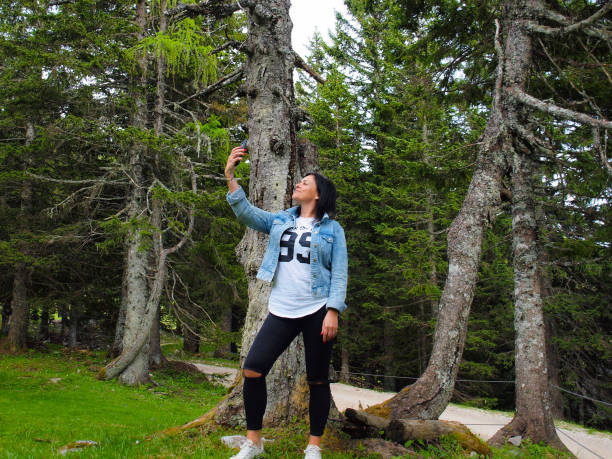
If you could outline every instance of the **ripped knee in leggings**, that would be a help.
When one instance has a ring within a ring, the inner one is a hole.
[[[258,372],[254,370],[247,369],[243,369],[243,374],[245,378],[258,378],[262,376],[262,373]]]
[[[308,385],[311,386],[318,386],[329,385],[329,381],[325,380],[322,380],[318,381],[308,381]]]

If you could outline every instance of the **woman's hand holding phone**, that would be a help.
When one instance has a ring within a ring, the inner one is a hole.
[[[246,143],[246,139],[241,145],[233,148],[228,158],[225,169],[225,174],[230,192],[233,192],[238,189],[238,185],[234,177],[234,172],[236,167],[245,156],[247,154]]]

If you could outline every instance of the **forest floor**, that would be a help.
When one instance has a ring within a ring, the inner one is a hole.
[[[188,373],[181,365],[170,365],[152,372],[153,383],[134,387],[123,386],[116,381],[101,381],[96,378],[99,370],[108,360],[101,351],[71,350],[55,345],[47,345],[15,355],[4,352],[0,339],[0,458],[60,458],[66,456],[85,458],[184,458],[226,459],[234,453],[220,441],[222,436],[241,434],[240,430],[211,426],[205,430],[192,429],[176,436],[161,436],[156,434],[170,427],[178,426],[207,413],[227,392],[217,377],[208,377],[201,373]],[[301,459],[307,438],[307,422],[299,420],[282,427],[264,430],[264,437],[274,440],[266,445],[266,453],[262,459]],[[539,459],[560,457],[548,448],[527,444],[517,448],[509,446],[493,449],[493,459],[513,459],[517,457]],[[325,459],[372,459],[376,458],[361,444],[349,445],[341,442],[327,445]],[[416,445],[421,458],[464,458],[465,454],[456,443],[446,440],[437,444]],[[367,405],[372,400],[368,394],[380,396],[385,394],[360,389],[352,399]],[[221,367],[221,372],[230,374],[237,369]],[[338,394],[339,385],[334,385],[334,393]]]
[[[570,423],[558,421],[556,425],[559,437],[570,450],[580,459],[596,459],[601,458],[612,459],[612,435],[593,431]],[[486,441],[495,434],[499,428],[508,423],[512,418],[512,413],[508,413],[462,406],[454,404],[450,404],[439,419],[455,421],[465,424],[473,432]],[[340,383],[332,383],[331,387],[333,398],[338,409],[342,411],[348,408],[363,408],[380,403],[392,397],[395,393],[378,391],[355,387]],[[228,387],[233,381],[237,372],[236,368],[226,367],[199,363],[195,363],[199,370],[208,375],[212,375]]]

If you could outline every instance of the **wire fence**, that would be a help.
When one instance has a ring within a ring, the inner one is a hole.
[[[592,454],[596,457],[601,459],[605,459],[605,458],[589,448],[574,438],[561,429],[556,427],[556,431],[562,434],[569,439],[581,447],[585,450]]]
[[[418,377],[377,374],[373,373],[353,372],[349,372],[344,374],[346,374],[355,376],[381,378],[386,378],[415,381],[419,379]],[[605,458],[586,446],[568,433],[560,428],[556,427],[556,431],[564,436],[583,449],[599,459],[605,459]],[[596,399],[565,389],[551,383],[550,386],[577,397],[608,406],[612,406],[612,403]],[[511,380],[489,380],[467,379],[456,379],[455,382],[487,383],[515,384],[515,381]],[[492,423],[465,423],[466,426],[493,426],[502,427],[506,424]],[[369,384],[372,386],[377,386],[374,384]]]
[[[344,374],[359,376],[363,376],[404,380],[410,380],[415,381],[419,379],[418,377],[405,376],[389,375],[369,373],[353,372],[349,372]],[[554,384],[550,384],[550,386],[577,397],[608,406],[612,407],[612,403],[592,398],[560,387]],[[515,384],[515,380],[489,380],[467,379],[456,379],[456,382],[486,383],[492,383]],[[372,386],[377,387],[377,384],[369,384]]]

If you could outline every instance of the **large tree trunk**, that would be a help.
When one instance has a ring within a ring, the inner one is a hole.
[[[500,120],[494,113],[489,120],[484,136],[485,140],[478,157],[475,171],[460,212],[453,222],[448,234],[448,249],[449,265],[447,281],[440,301],[431,357],[424,373],[410,389],[398,393],[391,401],[389,406],[392,418],[437,419],[450,401],[464,346],[469,313],[474,293],[481,253],[482,241],[485,228],[489,220],[489,213],[499,202],[501,180],[505,171],[504,150],[504,142],[501,136]]]
[[[134,224],[129,230],[126,242],[125,285],[125,317],[125,325],[122,342],[122,353],[101,371],[100,378],[110,378],[117,376],[123,384],[135,385],[149,381],[149,334],[156,312],[157,304],[153,308],[149,303],[150,296],[147,275],[150,264],[147,250],[142,249],[144,241],[139,226]],[[133,220],[141,217],[146,207],[146,193],[144,167],[144,147],[136,141],[130,150],[129,164],[130,176],[133,182],[130,192],[128,207],[128,219]],[[147,122],[146,83],[146,56],[138,55],[135,60],[139,76],[133,87],[134,103],[133,126],[145,130]],[[144,37],[146,28],[146,4],[144,0],[139,0],[136,9],[137,36],[139,40]]]
[[[451,226],[448,236],[449,271],[444,291],[441,298],[432,354],[428,367],[423,375],[410,390],[400,392],[391,403],[393,417],[414,417],[424,419],[436,419],[450,400],[464,345],[469,311],[472,300],[479,262],[484,226],[492,209],[498,204],[501,180],[513,148],[509,135],[513,127],[520,126],[524,119],[521,115],[522,109],[515,100],[506,96],[512,88],[524,88],[531,63],[531,44],[526,25],[532,10],[527,1],[509,1],[504,5],[502,30],[506,33],[504,47],[496,38],[499,63],[491,117],[488,121],[473,178],[461,211]]]
[[[501,444],[509,437],[519,435],[527,437],[536,443],[542,441],[560,449],[567,450],[556,433],[552,415],[549,392],[544,323],[541,290],[541,274],[538,266],[537,225],[534,198],[535,163],[525,155],[529,148],[517,138],[514,143],[512,158],[513,224],[513,241],[515,329],[516,414],[512,421],[496,433],[490,440],[490,444]],[[531,40],[526,26],[534,10],[532,0],[520,1],[507,1],[504,7],[505,18],[504,27],[507,31],[505,54],[507,62],[516,59],[514,66],[505,71],[516,71],[510,81],[512,86],[524,89],[528,70],[531,63]],[[513,99],[507,98],[509,126],[521,126],[526,112]]]
[[[157,137],[163,136],[164,132],[164,124],[165,120],[163,111],[166,87],[165,81],[166,61],[162,52],[157,58],[156,93],[154,130]],[[163,365],[166,361],[161,348],[160,319],[161,310],[158,302],[153,323],[150,338],[149,360],[151,366],[156,367]],[[153,207],[151,219],[152,225],[158,231],[162,231],[162,216],[163,208],[160,199],[153,197]],[[163,34],[167,32],[167,23],[168,19],[165,14],[167,5],[167,0],[160,0],[159,5],[159,32]],[[162,238],[154,238],[152,259],[154,260],[153,265],[157,265],[162,249]],[[160,162],[159,153],[155,154],[155,162],[156,170],[160,170]]]
[[[9,349],[12,353],[26,348],[29,319],[29,305],[27,299],[27,291],[30,278],[30,269],[24,262],[17,262],[14,267],[13,294],[11,304],[11,317],[9,323],[8,337]],[[21,196],[21,212],[22,224],[26,226],[32,207],[32,181],[25,179],[22,185]],[[34,124],[28,120],[26,128],[25,142],[26,146],[30,145],[34,141],[35,135],[35,131]],[[24,170],[28,167],[30,160],[29,156],[24,157]],[[30,155],[27,151],[25,154]]]
[[[248,99],[248,114],[249,148],[251,169],[249,196],[254,205],[269,211],[276,212],[290,206],[293,186],[300,173],[294,114],[293,71],[295,59],[291,44],[292,23],[289,14],[290,0],[267,0],[252,4],[247,11],[248,31],[248,51],[246,78],[246,92]],[[280,425],[293,419],[306,417],[308,408],[303,343],[300,336],[279,359],[267,377],[268,399],[264,425]],[[268,312],[269,285],[255,278],[267,244],[267,235],[248,229],[237,249],[238,257],[244,267],[248,282],[249,304],[242,337],[241,363],[243,362],[260,327]],[[231,425],[244,424],[241,376],[238,382],[226,399],[217,408],[215,417],[218,422]]]
[[[490,440],[490,444],[501,445],[507,438],[518,435],[529,438],[535,443],[543,442],[560,449],[566,449],[557,435],[553,420],[549,391],[545,336],[545,326],[542,306],[541,283],[541,273],[538,265],[537,228],[535,209],[533,180],[536,180],[534,162],[518,153],[514,153],[512,178],[513,190],[513,251],[514,273],[515,329],[516,414],[512,421],[497,432]]]

